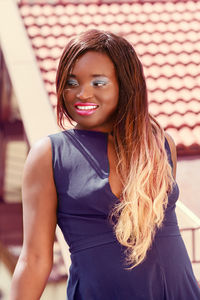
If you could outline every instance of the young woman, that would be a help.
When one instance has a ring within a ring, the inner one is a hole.
[[[58,223],[70,248],[72,261],[67,288],[67,300],[200,300],[200,291],[196,282],[186,250],[180,234],[175,213],[175,203],[178,197],[178,188],[175,181],[176,163],[176,152],[174,143],[170,136],[165,133],[148,111],[147,91],[142,66],[132,46],[124,39],[111,33],[95,30],[90,30],[76,37],[68,43],[61,57],[57,73],[57,93],[58,101],[57,108],[58,122],[63,127],[65,117],[76,125],[74,129],[66,130],[40,140],[31,150],[25,166],[23,185],[24,235],[23,249],[14,274],[11,296],[11,300],[36,300],[40,298],[52,266],[52,250],[56,223]]]

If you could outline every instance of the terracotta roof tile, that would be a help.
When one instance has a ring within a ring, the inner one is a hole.
[[[119,2],[77,3],[64,3],[54,0],[51,4],[44,1],[29,4],[25,1],[18,6],[33,47],[51,103],[55,107],[56,103],[55,88],[55,75],[58,59],[64,47],[71,36],[87,29],[96,27],[100,29],[110,30],[127,38],[134,46],[143,63],[148,85],[150,110],[157,118],[163,127],[169,131],[176,142],[179,155],[185,155],[200,154],[200,47],[200,1],[134,1],[127,3]]]

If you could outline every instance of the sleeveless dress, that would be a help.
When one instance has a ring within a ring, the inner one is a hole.
[[[163,225],[157,232],[154,240],[145,260],[131,271],[126,269],[124,248],[117,240],[113,231],[113,227],[108,218],[111,209],[119,199],[112,193],[108,178],[109,174],[109,164],[107,152],[108,138],[108,133],[94,131],[70,129],[50,136],[52,148],[52,158],[54,177],[58,199],[57,220],[67,243],[71,254],[71,264],[67,288],[67,300],[200,300],[200,290],[194,276],[190,261],[178,228],[175,207],[179,192],[177,184],[175,184],[168,198],[168,204],[165,214]],[[172,165],[170,150],[167,140],[165,140],[165,146],[170,164]]]

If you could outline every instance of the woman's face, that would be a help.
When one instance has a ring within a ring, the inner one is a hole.
[[[113,122],[118,103],[119,91],[119,87],[114,65],[111,60],[106,54],[93,51],[88,51],[77,59],[67,79],[66,86],[64,92],[65,105],[68,113],[70,116],[77,124],[76,128],[81,129],[94,130],[108,132],[112,130]]]

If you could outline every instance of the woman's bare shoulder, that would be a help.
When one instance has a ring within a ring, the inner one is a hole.
[[[52,151],[51,150],[51,142],[49,137],[45,137],[41,139],[34,143],[29,152],[27,159],[28,162],[30,162],[34,163],[39,162],[43,165],[45,166],[46,164],[51,162]]]
[[[31,148],[29,154],[33,156],[37,156],[35,157],[39,159],[42,156],[50,155],[51,153],[51,143],[50,138],[46,136],[47,137],[44,137],[35,142]]]
[[[24,176],[22,177],[26,178],[26,182],[30,180],[30,182],[38,181],[38,179],[49,180],[49,177],[52,177],[52,159],[51,142],[49,137],[45,137],[34,143],[34,144],[31,148],[27,157],[24,168]]]

